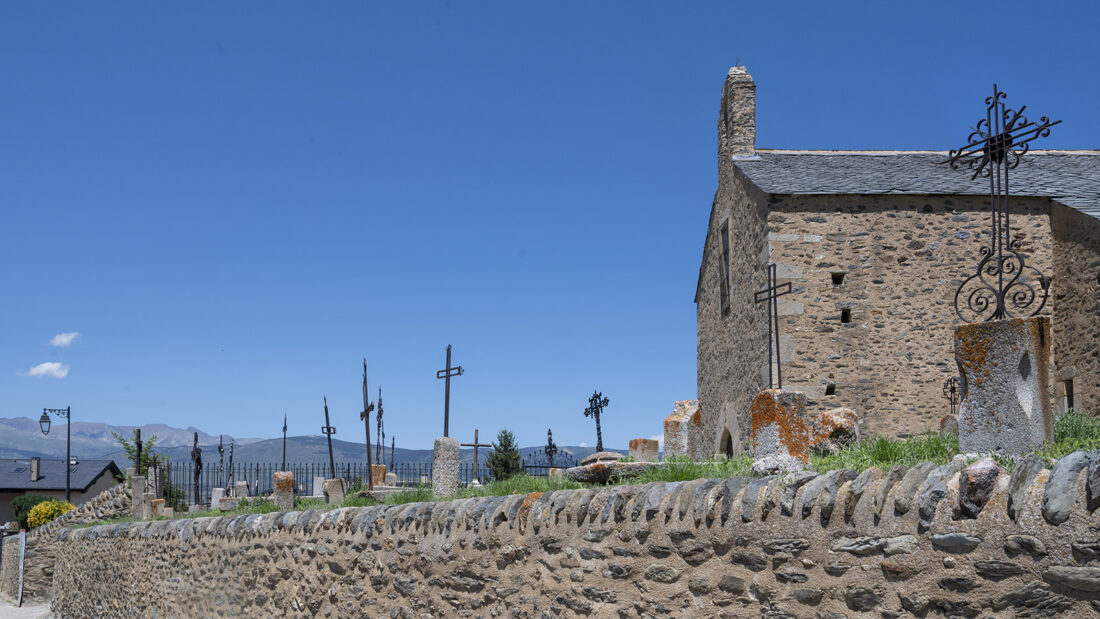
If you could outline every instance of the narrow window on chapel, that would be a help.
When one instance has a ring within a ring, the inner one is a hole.
[[[720,302],[722,315],[728,313],[730,309],[730,277],[729,273],[730,265],[729,227],[728,222],[723,223],[720,229],[721,258],[720,271],[721,280],[720,285]]]
[[[837,286],[842,285],[845,277],[846,273],[842,272],[832,272],[831,275],[832,285]]]
[[[841,323],[851,323],[851,309],[841,309]]]

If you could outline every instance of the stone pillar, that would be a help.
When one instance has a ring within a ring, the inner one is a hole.
[[[391,472],[386,474],[385,479],[385,486],[396,487],[398,483],[398,478],[396,474]]]
[[[634,460],[640,462],[657,462],[659,453],[659,444],[656,439],[630,439],[628,455]]]
[[[791,390],[767,389],[757,394],[751,404],[752,438],[754,454],[753,470],[759,474],[769,474],[774,472],[803,470],[809,461],[809,449],[810,429],[805,418],[805,393]]]
[[[143,520],[147,520],[153,517],[153,502],[155,499],[155,493],[147,492],[142,495],[141,508],[141,517]]]
[[[372,484],[376,486],[381,486],[386,484],[386,473],[387,469],[385,464],[372,464],[371,467]]]
[[[151,517],[154,518],[159,517],[164,515],[165,503],[165,499],[161,498],[159,499],[153,499],[151,502]]]
[[[146,483],[146,479],[142,476],[131,476],[131,517],[135,519],[141,519],[143,516],[143,497],[145,493]]]
[[[955,329],[955,357],[961,374],[962,394],[958,418],[959,448],[962,453],[986,453],[998,451],[1008,454],[1024,453],[1052,438],[1053,421],[1048,394],[1049,373],[1050,319],[1044,315],[1032,318],[1003,320],[962,325]]]
[[[148,479],[146,489],[148,492],[152,492],[155,496],[155,498],[161,498],[162,486],[161,479],[161,471],[159,467],[155,466],[149,466],[147,469],[147,475]]]
[[[279,471],[273,473],[273,484],[274,490],[273,501],[276,507],[281,510],[292,510],[294,506],[294,477],[292,471]]]
[[[433,495],[437,497],[451,497],[457,493],[458,485],[459,461],[459,440],[452,437],[440,437],[435,440],[434,445],[432,476],[432,487]]]
[[[313,479],[313,490],[312,497],[324,497],[323,488],[325,478],[316,475]]]
[[[221,501],[222,501],[225,495],[225,489],[220,487],[216,487],[211,489],[211,500],[210,509],[216,510],[220,508]]]
[[[174,508],[170,507],[164,507],[162,513],[165,517],[170,518],[174,518],[175,515]]]
[[[702,423],[700,406],[697,400],[676,401],[674,408],[674,413],[664,420],[664,457],[675,456],[687,457],[693,460],[702,459]]]
[[[341,478],[324,480],[322,489],[328,505],[338,505],[342,503],[344,498],[345,493],[344,480]]]
[[[234,485],[234,497],[239,498],[247,498],[249,495],[249,485],[246,479],[241,481],[236,481]]]

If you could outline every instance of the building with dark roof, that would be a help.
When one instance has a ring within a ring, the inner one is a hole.
[[[0,525],[14,519],[12,501],[18,496],[26,494],[39,494],[64,500],[66,483],[65,463],[64,459],[2,459],[0,463]],[[74,460],[70,467],[70,490],[71,502],[78,506],[103,491],[119,483],[120,469],[112,460]]]
[[[954,291],[974,270],[990,234],[989,181],[943,164],[949,153],[925,151],[810,151],[757,149],[755,142],[755,83],[743,67],[734,67],[725,81],[719,123],[719,182],[710,215],[697,284],[698,386],[704,437],[713,452],[735,453],[747,448],[751,437],[749,402],[769,382],[768,325],[765,307],[754,303],[753,292],[765,287],[768,262],[776,263],[779,281],[792,283],[792,294],[779,298],[780,347],[784,387],[805,391],[812,412],[841,406],[856,410],[866,433],[897,435],[937,429],[949,406],[942,392],[944,380],[958,374],[953,355],[953,328],[961,322],[954,311]],[[1043,312],[1052,318],[1053,397],[1056,407],[1100,411],[1100,151],[1030,151],[1010,174],[1012,232],[1032,265],[1052,278],[1051,293]]]

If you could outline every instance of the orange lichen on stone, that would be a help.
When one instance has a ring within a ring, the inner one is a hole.
[[[274,484],[277,491],[289,493],[293,491],[294,487],[294,481],[293,472],[286,471],[274,472]]]
[[[986,367],[988,349],[992,344],[992,340],[984,327],[984,323],[972,323],[957,327],[955,333],[955,358],[965,376],[970,377],[974,380],[975,385],[980,385],[984,376],[989,376],[989,371]]]
[[[691,421],[696,427],[701,427],[702,423],[701,414],[701,407],[691,416]]]
[[[529,510],[538,499],[543,496],[543,492],[532,492],[527,494],[521,506],[521,510],[525,511]]]
[[[820,445],[833,438],[838,431],[844,431],[853,438],[857,435],[857,418],[855,412],[848,409],[841,408],[822,412],[814,416],[810,445]]]
[[[795,411],[780,404],[779,398],[783,391],[776,389],[770,389],[761,392],[755,397],[751,405],[752,432],[754,449],[757,445],[757,434],[770,424],[774,424],[778,431],[780,446],[785,447],[789,455],[804,462],[809,463],[809,431],[803,418]]]
[[[643,439],[630,439],[629,444],[629,450],[633,451],[634,450],[638,450],[640,447],[640,441]]]

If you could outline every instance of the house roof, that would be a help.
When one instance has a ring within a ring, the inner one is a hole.
[[[766,193],[823,195],[836,194],[871,195],[878,194],[989,195],[989,180],[981,177],[971,180],[972,172],[963,166],[954,169],[943,163],[949,153],[938,151],[824,151],[758,150],[755,158],[735,158],[734,162],[754,184]],[[1009,171],[1009,188],[1012,195],[1050,198],[1100,220],[1100,151],[1076,151],[1032,151],[1022,158],[1017,168]]]
[[[64,490],[66,481],[64,459],[41,459],[40,464],[40,475],[38,480],[32,482],[30,478],[30,459],[2,459],[0,463],[0,491],[8,492],[15,491]],[[85,492],[105,471],[115,476],[122,473],[113,460],[81,460],[71,467],[70,480],[70,489]]]

